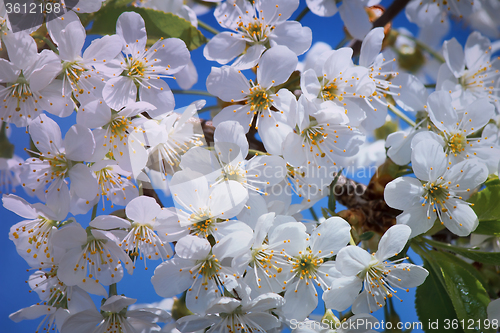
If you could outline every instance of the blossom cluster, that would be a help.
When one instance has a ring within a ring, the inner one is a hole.
[[[321,297],[327,309],[353,312],[349,320],[377,321],[371,314],[400,297],[398,293],[422,285],[430,272],[406,260],[407,242],[436,226],[462,238],[472,234],[480,220],[467,199],[493,174],[498,174],[500,158],[499,111],[500,61],[493,55],[492,42],[478,31],[472,32],[463,48],[455,38],[444,41],[442,50],[434,49],[432,38],[421,63],[414,59],[421,42],[403,30],[373,26],[373,15],[383,10],[378,0],[306,0],[311,15],[334,16],[338,10],[350,38],[362,41],[357,52],[354,43],[334,49],[325,43],[312,44],[312,30],[291,18],[299,6],[299,0],[155,1],[135,1],[116,20],[116,34],[101,36],[85,48],[87,33],[78,8],[28,31],[13,32],[4,8],[0,3],[1,46],[5,51],[0,61],[0,118],[4,137],[12,125],[25,129],[32,142],[26,160],[14,155],[0,158],[0,176],[3,207],[21,216],[8,235],[32,271],[27,283],[42,301],[10,315],[13,321],[43,317],[40,327],[68,332],[152,332],[162,330],[166,332],[278,332],[296,322],[309,323]],[[387,157],[408,175],[389,179],[383,191],[384,202],[396,212],[394,222],[370,242],[361,241],[350,218],[327,209],[324,218],[309,221],[301,214],[332,193],[343,171],[353,165],[380,165]],[[223,30],[205,44],[202,56],[215,63],[206,80],[206,90],[220,101],[212,122],[215,129],[209,139],[197,114],[204,111],[203,99],[177,109],[170,84],[175,80],[182,89],[189,90],[199,77],[185,41],[178,38],[149,39],[141,8],[176,14],[197,28],[199,16],[211,8]],[[426,29],[437,25],[446,31],[449,15],[469,21],[494,3],[487,1],[411,1],[406,8],[407,19]],[[136,300],[116,293],[116,284],[141,266],[154,269],[151,282],[158,296],[167,299],[184,296],[187,315],[177,317],[170,314],[172,305],[133,306]],[[376,140],[376,133],[393,125],[391,115],[399,115],[410,124]],[[75,114],[76,121],[63,136],[57,120]],[[172,208],[163,206],[153,190],[168,192],[173,202]],[[102,1],[84,1],[86,14],[98,11]],[[43,49],[33,33],[37,29],[46,29]],[[9,193],[18,186],[26,192],[25,198]],[[109,216],[98,211],[116,207],[121,208]],[[104,298],[97,309],[89,295]],[[485,32],[498,29],[500,23],[492,22]],[[92,211],[91,221],[87,224],[81,216]]]

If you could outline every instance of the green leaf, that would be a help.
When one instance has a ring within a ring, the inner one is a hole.
[[[148,36],[148,41],[151,40],[155,41],[161,38],[179,38],[185,42],[188,49],[193,50],[206,43],[208,41],[199,30],[192,26],[190,22],[171,13],[167,13],[147,8],[143,8],[122,6],[112,6],[110,5],[103,8],[95,14],[93,24],[89,34],[97,34],[102,35],[115,33],[117,18],[124,12],[131,11],[139,13],[144,19]]]
[[[361,241],[365,241],[369,240],[373,237],[375,233],[372,231],[369,231],[365,232],[359,236],[359,238]]]
[[[453,308],[452,302],[440,280],[439,276],[441,272],[436,272],[430,263],[424,259],[424,267],[430,272],[423,284],[417,287],[416,291],[415,304],[416,310],[424,332],[429,333],[443,332],[445,331],[444,327],[446,319],[453,320],[453,319],[457,320],[457,316]],[[453,333],[464,333],[460,328],[455,330],[446,330],[446,332]]]
[[[3,121],[2,126],[0,132],[0,157],[3,158],[9,159],[13,157],[14,153],[14,148],[15,148],[13,144],[11,144],[7,136],[7,123]]]
[[[477,251],[472,249],[455,246],[448,244],[436,241],[430,240],[424,240],[429,244],[437,248],[444,249],[458,254],[473,260],[477,262],[494,265],[500,265],[500,253],[496,252],[489,252]]]
[[[322,214],[325,219],[327,219],[331,217],[336,215],[336,214],[327,208],[321,207]]]
[[[478,234],[489,235],[500,236],[500,220],[496,220],[498,221],[481,221],[478,226],[473,232],[474,233]]]
[[[469,271],[449,260],[439,260],[441,265],[441,271],[444,278],[447,290],[459,320],[464,320],[465,324],[464,331],[474,333],[494,332],[494,330],[485,330],[480,324],[484,323],[488,317],[486,309],[490,299],[484,287]],[[474,328],[468,325],[469,318],[474,320]]]
[[[496,184],[496,180],[492,180],[489,186],[479,192],[475,193],[468,201],[474,204],[472,207],[476,213],[481,224],[482,221],[496,221],[500,220],[500,205],[498,204],[500,201],[500,185]]]

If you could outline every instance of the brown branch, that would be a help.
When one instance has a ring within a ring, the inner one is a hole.
[[[380,27],[384,27],[388,23],[392,21],[406,6],[411,0],[394,0],[393,2],[384,12],[378,19],[373,22],[373,28]],[[354,55],[358,55],[360,51],[362,41],[355,40],[351,47]]]

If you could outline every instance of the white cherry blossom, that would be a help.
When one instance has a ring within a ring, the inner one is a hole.
[[[443,47],[443,54],[446,64],[441,65],[438,75],[438,79],[436,85],[436,90],[440,90],[451,91],[452,97],[454,102],[453,106],[459,110],[464,108],[476,99],[483,98],[487,98],[499,108],[498,79],[498,72],[500,69],[500,60],[492,56],[490,40],[483,36],[478,32],[474,32],[470,34],[464,47],[462,47],[455,38],[444,42]]]
[[[79,312],[71,315],[60,328],[60,333],[93,333],[106,332],[119,333],[117,332],[130,333],[148,331],[152,329],[158,330],[161,327],[156,322],[166,322],[172,317],[164,310],[153,308],[144,308],[128,310],[130,305],[136,302],[136,299],[125,297],[127,296],[115,295],[108,298],[101,306],[99,313],[95,308]]]
[[[303,248],[298,248],[298,255],[289,258],[290,263],[288,268],[293,275],[285,284],[287,285],[284,297],[286,302],[283,308],[284,315],[289,319],[304,320],[316,307],[318,303],[318,295],[316,290],[316,286],[320,287],[325,291],[329,290],[330,286],[334,280],[339,274],[336,268],[336,262],[326,259],[334,256],[349,242],[351,226],[346,221],[339,217],[331,217],[314,229],[306,244],[302,244]],[[327,293],[323,293],[323,300],[327,301]]]
[[[258,63],[261,56],[267,50],[279,45],[287,48],[297,55],[304,54],[311,45],[312,35],[310,28],[302,26],[299,22],[287,20],[299,5],[299,0],[257,0],[252,3],[244,0],[234,0],[222,3],[215,11],[214,15],[221,26],[233,31],[230,32],[222,32],[218,34],[208,42],[204,49],[204,56],[209,60],[213,60],[225,65],[238,56],[232,66],[239,69],[245,69],[253,67]]]
[[[23,186],[39,196],[53,207],[58,207],[63,210],[69,205],[70,193],[66,178],[69,178],[71,188],[78,197],[87,200],[93,200],[97,195],[97,180],[93,176],[89,167],[80,161],[88,161],[94,152],[95,142],[91,131],[83,126],[76,124],[69,129],[63,141],[59,126],[55,121],[42,114],[32,122],[29,128],[29,132],[39,153],[34,153],[40,157],[36,158],[28,158],[25,163],[26,167],[21,175]]]
[[[117,62],[123,71],[121,75],[108,80],[103,91],[103,98],[109,106],[116,110],[136,101],[137,95],[141,101],[148,102],[156,106],[160,113],[153,113],[152,117],[174,109],[174,97],[167,83],[161,79],[171,77],[186,66],[190,58],[190,54],[184,42],[178,38],[160,39],[146,51],[147,36],[144,21],[140,15],[134,12],[125,12],[118,18],[116,27],[117,35],[122,39],[123,47],[123,55],[119,55]]]
[[[47,50],[37,53],[37,47],[35,41],[25,32],[18,33],[7,33],[3,37],[11,62],[0,58],[0,69],[2,73],[0,80],[1,87],[0,92],[0,120],[13,123],[17,126],[26,126],[45,110],[59,116],[68,116],[72,111],[74,107],[68,95],[64,98],[60,95],[62,81],[54,80],[62,68],[60,61],[54,52]]]
[[[287,81],[290,76],[295,69],[298,61],[296,55],[284,46],[276,46],[265,52],[259,62],[257,72],[256,83],[252,80],[248,81],[241,72],[232,67],[213,68],[207,79],[207,89],[210,93],[226,102],[244,102],[244,104],[232,104],[226,107],[214,117],[213,121],[215,126],[226,120],[238,121],[248,131],[254,121],[267,151],[274,154],[279,154],[281,148],[279,144],[290,130],[286,120],[287,115],[285,111],[289,110],[285,104],[288,100],[282,101],[280,93],[275,91],[275,87]],[[279,111],[271,110],[273,106]]]
[[[284,299],[279,295],[274,293],[266,293],[252,299],[249,297],[250,288],[243,287],[238,289],[238,295],[239,299],[228,297],[223,297],[215,301],[207,310],[205,316],[193,315],[186,316],[178,320],[176,324],[180,332],[192,332],[201,328],[206,328],[208,333],[216,332],[231,333],[240,331],[245,332],[269,332],[271,329],[280,327],[280,320],[270,312],[281,307],[284,303]]]
[[[230,267],[227,259],[236,257],[245,251],[250,244],[253,234],[242,231],[237,231],[224,237],[212,247],[208,240],[190,235],[185,236],[178,241],[175,247],[176,254],[174,258],[159,265],[156,269],[151,281],[157,293],[163,297],[171,297],[187,290],[186,301],[186,306],[195,313],[204,314],[212,302],[222,297],[224,290],[230,292],[239,285],[237,280],[241,278],[242,273]]]
[[[419,266],[400,262],[403,260],[388,261],[388,259],[400,253],[406,244],[412,230],[407,226],[403,225],[398,225],[390,227],[380,240],[377,252],[371,254],[359,247],[350,245],[340,250],[336,258],[336,267],[343,276],[333,280],[331,287],[324,295],[325,307],[343,311],[352,305],[352,312],[356,314],[371,313],[381,308],[385,305],[387,297],[397,297],[397,289],[407,290],[423,283],[428,274],[427,270]]]
[[[405,224],[411,227],[411,238],[429,230],[437,219],[448,228],[451,232],[460,236],[467,236],[478,226],[478,219],[470,204],[464,201],[468,194],[487,179],[488,171],[487,166],[476,160],[465,160],[454,165],[448,162],[442,146],[439,142],[431,139],[419,141],[412,149],[412,168],[417,178],[405,177],[397,178],[386,185],[384,193],[384,199],[389,206],[403,211],[397,218],[397,224]]]

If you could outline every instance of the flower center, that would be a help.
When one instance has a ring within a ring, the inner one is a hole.
[[[188,228],[191,232],[191,233],[196,235],[197,236],[202,236],[207,237],[212,234],[215,230],[216,220],[215,218],[211,218],[196,222],[191,226]]]
[[[308,278],[312,278],[318,270],[320,265],[323,263],[323,259],[315,257],[311,254],[302,254],[302,255],[295,257],[292,266],[293,271],[295,271],[296,275],[303,279],[304,277]]]
[[[262,44],[266,42],[269,34],[272,29],[266,24],[260,21],[256,18],[254,18],[253,21],[247,22],[249,23],[245,25],[243,22],[239,22],[238,26],[240,31],[242,32],[243,36],[255,43],[259,43]]]
[[[324,100],[333,100],[337,98],[340,102],[344,99],[343,94],[338,88],[337,81],[336,83],[337,79],[335,77],[332,82],[327,82],[323,87],[320,93],[320,97]]]
[[[144,61],[139,60],[132,57],[127,57],[126,60],[126,64],[124,74],[135,79],[140,79],[143,77],[147,67],[145,63],[147,62],[145,58]]]
[[[65,173],[70,169],[72,165],[71,161],[67,160],[64,154],[59,154],[51,158],[45,158],[48,160],[49,164],[51,167],[52,175],[58,177],[64,178],[65,177]]]
[[[127,137],[128,134],[127,131],[132,123],[130,120],[123,116],[119,117],[115,117],[111,122],[109,125],[113,138],[119,137],[121,141],[122,139]]]
[[[205,281],[205,283],[207,283],[207,279],[211,279],[213,277],[217,275],[221,268],[221,266],[219,263],[217,257],[216,259],[214,254],[212,256],[206,259],[196,263],[201,265],[199,272],[203,277]],[[191,270],[190,273],[192,274]]]
[[[19,111],[21,110],[20,105],[21,102],[26,102],[28,98],[29,97],[33,96],[33,94],[30,88],[29,83],[24,76],[22,72],[21,73],[15,83],[12,83],[10,86],[9,93],[10,97],[17,99],[17,105],[15,109],[15,111]]]
[[[452,152],[456,156],[458,152],[459,153],[460,153],[464,151],[467,143],[467,138],[465,134],[459,132],[453,134],[447,138],[447,140],[448,150]]]
[[[430,199],[430,205],[440,205],[442,213],[448,211],[443,204],[448,200],[450,196],[448,186],[443,186],[443,184],[435,184],[431,182],[422,185],[424,186],[425,194],[424,198],[426,202]]]
[[[242,169],[239,165],[225,164],[221,170],[222,174],[219,178],[223,178],[224,180],[225,181],[232,180],[236,181],[240,183],[246,183],[246,175],[245,170]]]
[[[85,90],[81,87],[80,83],[80,79],[83,73],[87,71],[83,66],[76,61],[70,62],[63,62],[63,73],[65,73],[74,92],[82,95]],[[87,76],[84,77],[87,78]]]
[[[273,99],[269,97],[272,92],[263,88],[259,85],[250,88],[250,94],[248,97],[248,101],[250,104],[250,110],[256,114],[265,110],[269,110],[272,105]]]
[[[326,154],[321,149],[319,145],[323,143],[326,138],[327,138],[328,134],[323,132],[323,128],[319,126],[317,121],[311,117],[310,123],[308,127],[301,131],[301,135],[304,141],[305,142],[310,145],[310,151],[313,152],[313,146],[316,146],[320,153],[320,157],[325,157]]]

